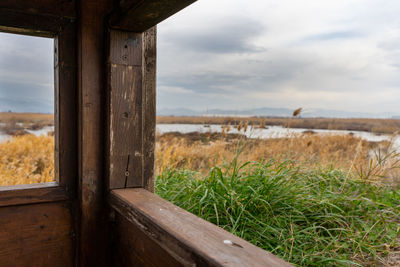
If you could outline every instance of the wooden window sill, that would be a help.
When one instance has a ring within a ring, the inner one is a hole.
[[[112,190],[109,197],[109,203],[118,213],[142,232],[156,243],[177,261],[183,265],[200,264],[204,264],[212,266],[293,266],[268,252],[251,244],[248,242],[180,208],[152,193],[142,188],[131,188],[129,189],[120,189]]]
[[[44,183],[21,185],[2,187],[0,187],[0,207],[7,206],[20,205],[50,202],[67,200],[68,196],[63,187],[59,186],[57,182],[52,182],[48,183]]]

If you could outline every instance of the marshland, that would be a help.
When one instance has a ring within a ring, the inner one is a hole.
[[[362,135],[344,128],[347,119],[324,119],[331,124],[322,132],[315,128],[323,128],[320,118],[314,123],[320,127],[303,128],[305,124],[295,123],[305,119],[285,118],[280,124],[265,119],[221,118],[186,118],[190,122],[177,118],[158,118],[156,152],[156,193],[177,205],[299,266],[323,266],[344,265],[365,266],[386,265],[398,263],[400,227],[400,154],[396,143],[397,133],[381,131],[381,134],[366,132]],[[0,184],[4,186],[54,181],[54,141],[51,115],[33,114],[1,113],[1,134],[8,136],[0,144]],[[357,123],[368,129],[386,124],[385,120],[361,120]],[[257,136],[257,131],[279,129],[277,134]],[[196,126],[199,131],[192,131],[180,122]],[[387,125],[397,125],[397,121],[387,120]],[[35,135],[32,130],[48,130]],[[300,131],[293,125],[302,126]],[[347,131],[334,131],[327,128]]]
[[[239,124],[262,128],[266,126],[278,126],[294,128],[313,129],[341,130],[354,131],[362,131],[380,134],[392,134],[400,131],[400,119],[385,119],[363,118],[305,118],[297,117],[293,118],[283,117],[261,117],[255,116],[251,117],[211,116],[200,116],[196,117],[190,116],[159,116],[156,121],[160,124],[194,124],[217,125],[229,125],[234,126]]]

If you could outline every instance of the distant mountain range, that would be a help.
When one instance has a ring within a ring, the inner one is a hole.
[[[291,117],[293,113],[294,109],[284,108],[261,108],[238,110],[210,109],[206,111],[200,111],[184,108],[163,108],[157,110],[157,115],[160,116],[258,116],[281,117]],[[338,110],[322,109],[303,109],[300,115],[301,117],[312,118],[320,117],[329,118],[393,118],[400,119],[400,115],[391,113],[376,113],[354,112],[342,111]]]

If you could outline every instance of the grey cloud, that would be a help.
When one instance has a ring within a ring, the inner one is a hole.
[[[166,92],[160,91],[157,95],[157,109],[167,108],[182,107],[186,107],[192,109],[197,109],[204,110],[207,106],[212,107],[217,106],[223,102],[225,98],[228,94],[223,94],[217,98],[211,95],[205,94],[200,96],[193,93],[191,94],[185,94],[172,92]]]
[[[333,32],[324,33],[313,35],[308,36],[302,39],[303,42],[324,41],[328,41],[342,39],[350,39],[362,37],[363,35],[362,33],[355,31],[335,31]]]
[[[21,99],[5,98],[1,98],[0,96],[0,112],[12,111],[15,112],[23,112],[46,113],[53,113],[54,111],[54,106],[52,102],[47,102],[40,99]]]
[[[6,34],[0,34],[0,49],[2,50],[0,53],[0,70],[4,73],[8,72],[20,77],[25,81],[28,75],[35,76],[43,82],[51,82],[53,78],[53,40],[46,38],[29,37],[20,35]]]
[[[182,48],[197,52],[208,53],[217,53],[221,54],[234,53],[252,53],[266,50],[252,44],[252,40],[265,32],[265,27],[260,22],[247,18],[243,18],[231,17],[233,18],[223,19],[212,24],[214,25],[205,24],[204,28],[183,31],[161,34],[162,41],[173,45],[176,47]]]
[[[52,113],[54,109],[54,93],[53,88],[51,88],[44,86],[26,83],[16,83],[0,81],[0,111],[11,110],[18,112],[37,112]]]
[[[400,40],[393,40],[387,41],[379,42],[377,46],[382,49],[388,51],[396,51],[400,50]]]
[[[54,77],[53,56],[53,40],[51,39],[0,33],[0,111],[11,110],[19,112],[39,112],[52,113],[54,109],[54,92],[53,81]]]
[[[259,56],[260,60],[237,59],[232,63],[223,65],[213,70],[194,71],[189,63],[186,69],[182,69],[179,73],[167,73],[159,75],[157,84],[162,87],[166,87],[183,88],[197,94],[229,94],[262,91],[275,91],[279,90],[281,85],[295,78],[296,76],[301,75],[301,71],[309,64],[308,59],[301,55],[294,55],[281,52],[272,57],[266,53]],[[232,66],[235,66],[235,72],[232,72]],[[209,65],[213,65],[212,60]]]
[[[387,59],[390,65],[395,68],[399,70],[400,70],[400,42],[399,38],[391,38],[386,40],[382,41],[377,44],[377,47],[383,50],[386,54]]]
[[[243,81],[244,80],[248,80],[251,76],[244,74],[232,74],[213,72],[205,72],[207,73],[194,74],[186,73],[188,74],[173,75],[163,76],[159,77],[158,83],[160,86],[179,87],[201,94],[214,93],[228,93],[230,87]]]

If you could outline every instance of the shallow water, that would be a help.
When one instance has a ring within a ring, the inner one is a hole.
[[[271,138],[280,138],[302,133],[306,131],[313,131],[314,133],[326,135],[345,135],[352,134],[356,137],[359,137],[367,141],[373,142],[388,141],[392,140],[394,146],[400,149],[400,139],[398,135],[393,137],[392,135],[378,135],[373,133],[358,131],[336,130],[315,129],[293,128],[285,128],[281,126],[267,126],[265,129],[253,128],[248,127],[247,132],[239,131],[232,127],[228,133],[241,134],[245,134],[249,138],[260,138],[264,139]],[[197,132],[203,133],[210,132],[222,132],[222,125],[208,125],[206,126],[202,124],[157,124],[156,128],[158,133],[161,134],[171,132],[178,132],[182,133]]]
[[[43,128],[38,130],[25,130],[28,132],[37,136],[45,135],[45,136],[50,132],[54,131],[54,126],[47,126]],[[12,136],[6,134],[0,131],[0,143],[3,142],[10,140],[11,140]]]
[[[264,139],[271,138],[280,138],[302,133],[305,131],[312,131],[318,134],[329,135],[345,135],[352,134],[365,140],[373,142],[388,141],[392,140],[394,146],[400,150],[400,138],[398,135],[393,137],[392,135],[378,135],[373,133],[358,131],[336,130],[314,129],[292,128],[286,128],[279,126],[267,126],[265,129],[253,128],[248,127],[247,132],[239,131],[232,127],[228,133],[240,134],[244,134],[249,138],[260,138]],[[203,133],[210,132],[222,132],[222,125],[208,125],[206,126],[202,124],[157,124],[156,129],[159,134],[171,132],[178,132],[182,133],[197,132]],[[37,136],[46,135],[50,132],[54,131],[54,126],[47,126],[39,130],[28,130],[26,131]],[[0,142],[4,142],[11,139],[11,136],[0,132]]]

